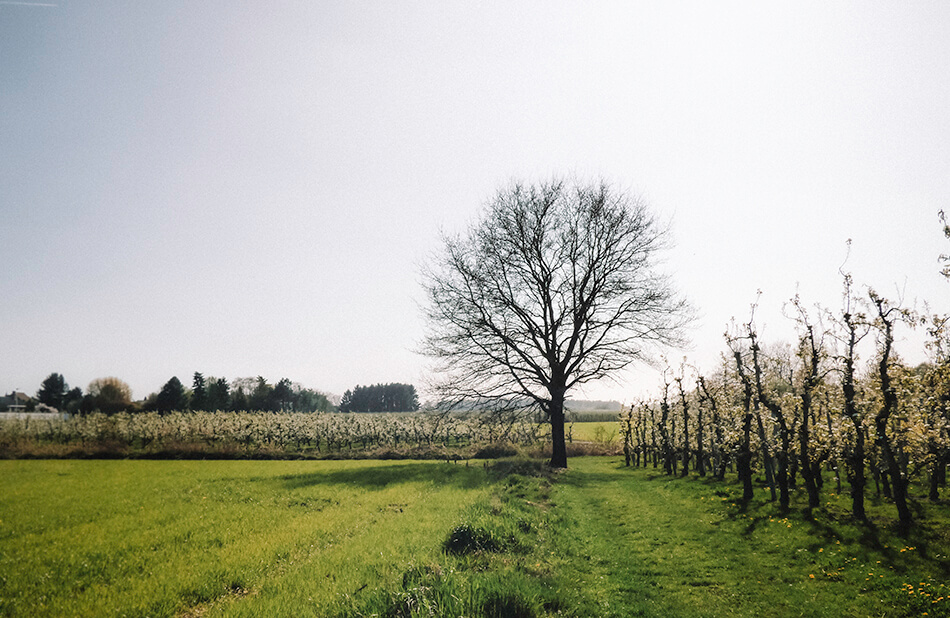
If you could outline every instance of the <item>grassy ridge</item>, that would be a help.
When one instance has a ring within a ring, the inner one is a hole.
[[[950,537],[945,505],[937,505],[912,545],[888,534],[889,505],[871,506],[879,527],[867,529],[847,523],[845,498],[832,497],[812,521],[798,514],[781,519],[761,492],[746,511],[733,504],[737,486],[696,479],[672,479],[647,470],[623,468],[617,457],[573,458],[570,471],[553,476],[526,462],[503,462],[489,469],[436,462],[315,461],[296,462],[20,461],[0,462],[0,616],[74,616],[676,616],[949,616]]]

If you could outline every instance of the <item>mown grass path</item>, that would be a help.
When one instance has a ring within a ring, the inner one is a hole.
[[[561,533],[574,537],[561,541],[565,560],[574,566],[568,580],[587,600],[587,611],[601,616],[896,616],[947,616],[950,603],[935,602],[941,593],[916,598],[908,592],[907,583],[920,590],[945,590],[946,556],[923,558],[899,541],[892,545],[885,539],[875,548],[856,542],[865,532],[850,524],[805,520],[801,513],[779,518],[764,494],[745,511],[732,501],[739,488],[700,479],[674,479],[651,470],[626,469],[617,458],[577,458],[555,485],[551,497],[564,520]]]

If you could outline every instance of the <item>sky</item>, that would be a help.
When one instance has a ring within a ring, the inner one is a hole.
[[[427,360],[415,353],[423,334],[421,268],[440,247],[440,234],[464,231],[493,193],[513,180],[532,182],[563,176],[606,181],[645,200],[670,225],[673,244],[661,265],[697,310],[690,350],[668,352],[673,365],[685,356],[703,372],[717,365],[729,319],[745,321],[761,290],[756,317],[763,340],[788,340],[795,335],[782,307],[797,292],[807,306],[841,307],[841,266],[856,280],[908,305],[950,312],[950,284],[939,276],[938,255],[950,252],[936,214],[950,204],[950,2],[818,2],[385,2],[44,0],[0,3],[0,391],[34,392],[52,371],[84,389],[95,377],[118,376],[142,399],[176,375],[189,385],[193,376],[287,378],[335,395],[362,383],[423,383]],[[656,370],[640,365],[574,395],[630,402],[657,390]],[[898,330],[898,353],[922,361],[921,335]]]

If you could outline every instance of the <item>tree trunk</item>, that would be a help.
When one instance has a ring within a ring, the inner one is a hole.
[[[550,388],[551,398],[549,406],[549,415],[552,433],[552,457],[549,465],[553,468],[567,468],[567,459],[564,426],[565,428],[564,401],[564,388]]]
[[[718,480],[723,480],[725,476],[727,462],[727,458],[723,452],[725,445],[725,440],[721,421],[715,399],[711,396],[706,388],[704,379],[700,378],[700,385],[709,401],[712,409],[714,431],[712,435],[715,439],[712,450],[713,452],[714,477]]]
[[[697,407],[697,472],[700,477],[705,477],[706,473],[706,455],[704,449],[704,441],[703,422],[701,408]]]
[[[929,486],[928,499],[932,501],[937,501],[939,498],[939,470],[944,464],[938,451],[937,453],[933,453],[934,458],[929,475]]]
[[[845,368],[842,379],[842,387],[844,398],[844,416],[850,420],[854,428],[855,434],[855,443],[850,457],[846,459],[848,467],[847,472],[851,489],[852,505],[852,516],[859,521],[866,521],[865,500],[865,490],[867,482],[865,470],[865,439],[863,421],[857,409],[856,396],[854,381],[854,368],[855,348],[858,340],[857,333],[857,326],[851,314],[846,312],[843,316],[845,325],[848,330],[848,340],[846,354],[844,358]]]
[[[779,404],[772,400],[763,387],[762,382],[762,372],[758,354],[759,350],[755,334],[750,323],[749,330],[749,336],[752,343],[751,348],[754,366],[756,390],[759,400],[770,412],[774,420],[779,424],[780,434],[780,447],[776,455],[778,464],[777,479],[780,491],[780,510],[783,514],[788,512],[790,503],[788,476],[788,456],[790,449],[790,438],[786,420]],[[771,463],[761,416],[759,413],[758,418],[759,435],[762,442],[763,456],[767,478],[769,477],[772,500],[775,501],[775,476],[771,468]]]
[[[650,427],[651,437],[651,449],[652,467],[657,470],[658,467],[658,446],[656,432],[657,434],[657,427],[655,413],[655,409],[652,405],[650,408],[650,419],[651,423]]]
[[[818,508],[820,504],[820,496],[813,472],[809,449],[810,432],[809,425],[810,408],[812,399],[810,391],[807,386],[802,395],[803,408],[802,423],[799,433],[799,455],[802,475],[808,497],[808,510]]]
[[[665,384],[664,395],[660,405],[661,409],[660,430],[662,445],[664,468],[664,472],[668,475],[675,475],[675,454],[673,449],[671,432],[668,426],[670,408],[668,402],[667,394],[669,385]]]
[[[755,417],[757,421],[757,426],[763,460],[763,465],[766,481],[770,489],[770,499],[774,502],[777,498],[773,461],[770,452],[769,446],[765,432],[761,414],[756,403],[756,412]]]
[[[751,435],[752,413],[746,413],[743,417],[743,436],[736,462],[737,472],[739,479],[743,486],[743,501],[747,502],[751,500],[754,494],[753,490],[751,464],[752,457],[751,444]]]
[[[912,521],[911,514],[907,502],[907,484],[906,479],[902,474],[896,455],[885,432],[887,421],[886,415],[883,419],[880,414],[875,420],[875,425],[877,432],[877,438],[886,467],[886,472],[890,477],[893,499],[898,510],[899,524],[899,533],[904,536],[908,535]]]
[[[752,398],[752,385],[744,370],[740,351],[734,350],[734,356],[739,376],[743,386],[743,402],[744,410],[742,428],[742,440],[740,444],[736,460],[736,468],[739,479],[743,486],[743,502],[748,502],[752,499],[754,494],[753,490],[751,466],[752,454],[751,450]]]
[[[930,473],[930,487],[928,496],[930,500],[935,501],[939,500],[939,489],[946,484],[947,453],[937,448],[934,452],[934,461]]]
[[[856,435],[854,448],[850,459],[848,472],[852,498],[852,514],[855,519],[862,521],[866,520],[865,499],[866,476],[865,471],[865,440],[863,428],[859,418],[853,418]]]
[[[689,464],[691,456],[690,450],[689,431],[689,407],[685,391],[684,391],[681,378],[677,378],[680,397],[683,415],[683,450],[682,461],[683,465],[682,476],[685,477],[689,475]]]
[[[643,414],[643,423],[640,428],[642,435],[640,442],[643,446],[643,467],[646,468],[649,464],[647,460],[647,423],[646,414]],[[651,439],[649,452],[653,452],[655,445],[654,433],[653,433],[652,428],[650,433]],[[653,423],[653,409],[650,407],[650,422]]]
[[[801,396],[802,410],[801,423],[799,431],[799,460],[808,498],[808,511],[820,507],[820,496],[813,472],[812,459],[810,448],[810,422],[814,414],[812,408],[814,391],[820,385],[819,368],[819,350],[816,344],[812,326],[806,322],[806,334],[802,339],[802,345],[807,357],[807,374],[803,382]]]

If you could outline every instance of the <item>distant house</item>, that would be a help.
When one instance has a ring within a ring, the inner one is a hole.
[[[17,412],[21,412],[25,411],[27,404],[32,400],[29,396],[21,392],[15,391],[7,395],[0,397],[0,411]]]

